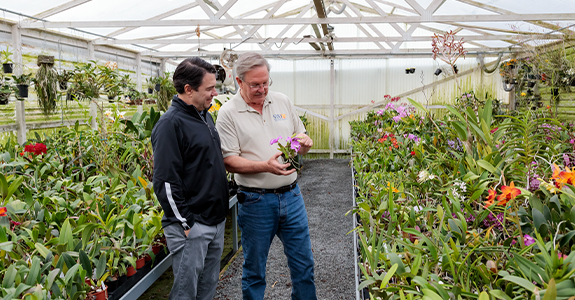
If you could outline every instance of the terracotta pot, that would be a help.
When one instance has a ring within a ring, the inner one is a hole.
[[[144,267],[145,263],[145,258],[143,257],[141,258],[136,260],[136,269],[142,269],[140,268]]]
[[[133,266],[129,266],[131,267],[127,268],[127,277],[131,277],[132,276],[137,272],[136,269],[135,270]]]
[[[162,247],[161,245],[155,245],[153,246],[152,247],[152,252],[156,255],[161,251]]]
[[[151,256],[148,254],[147,253],[144,257],[145,262],[148,262],[152,260]]]
[[[94,300],[107,300],[108,298],[108,292],[107,288],[97,292],[90,292],[87,296],[87,300],[93,299]]]

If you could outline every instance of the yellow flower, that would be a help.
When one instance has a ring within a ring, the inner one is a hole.
[[[388,188],[391,188],[394,193],[398,193],[400,191],[396,189],[397,188],[391,187],[391,184],[388,180],[387,184]]]
[[[523,91],[520,95],[523,97],[527,96],[526,95],[525,91],[524,93]]]
[[[214,103],[209,110],[210,113],[212,113],[216,111],[219,111],[220,107],[221,106],[217,103]]]

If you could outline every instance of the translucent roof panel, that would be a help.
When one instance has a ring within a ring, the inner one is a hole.
[[[495,54],[509,47],[511,41],[520,41],[534,38],[549,41],[559,39],[563,33],[575,33],[575,7],[572,0],[444,0],[323,0],[323,6],[316,0],[162,0],[29,0],[25,1],[5,1],[0,9],[0,23],[7,25],[18,24],[25,34],[35,31],[48,31],[109,47],[118,47],[158,57],[180,57],[198,52],[208,56],[215,56],[225,48],[231,48],[235,51],[259,51],[268,56],[293,55],[327,57],[350,54],[351,49],[358,55],[385,55],[431,52],[431,39],[434,33],[455,32],[457,37],[462,37],[473,50]]]

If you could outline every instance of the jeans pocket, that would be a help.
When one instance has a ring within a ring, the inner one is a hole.
[[[241,194],[242,192],[245,196],[245,199],[242,205],[248,205],[257,203],[261,199],[262,195],[263,194],[257,193],[246,192],[240,191]]]
[[[298,184],[297,186],[296,184],[296,187],[290,190],[290,191],[294,197],[299,197],[301,195],[301,191]]]

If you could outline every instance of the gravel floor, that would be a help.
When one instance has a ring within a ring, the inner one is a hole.
[[[337,299],[354,299],[355,293],[353,251],[353,236],[346,234],[353,228],[351,215],[345,216],[352,206],[351,172],[348,164],[349,160],[305,160],[303,169],[298,180],[306,204],[309,222],[310,233],[315,263],[315,279],[318,299],[332,300]],[[291,282],[286,260],[281,242],[276,236],[271,246],[267,266],[267,287],[264,299],[290,299],[291,289]],[[229,300],[242,299],[241,288],[241,280],[243,256],[240,252],[224,273],[218,285],[215,299],[222,300]]]

